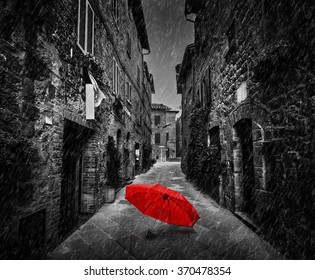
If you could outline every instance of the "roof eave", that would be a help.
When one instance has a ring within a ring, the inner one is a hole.
[[[150,49],[148,37],[147,33],[145,20],[142,5],[141,0],[129,0],[129,4],[132,9],[133,14],[138,33],[142,48],[150,52]]]
[[[183,59],[183,61],[179,70],[178,75],[178,83],[184,82],[183,81],[185,75],[186,70],[190,68],[192,64],[192,59],[194,55],[195,48],[195,44],[193,43],[186,47]]]

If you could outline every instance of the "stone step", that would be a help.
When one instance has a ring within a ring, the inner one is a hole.
[[[254,231],[256,232],[257,231],[259,227],[258,226],[254,220],[248,213],[239,211],[235,211],[237,212],[234,212],[234,215],[240,220],[248,227]]]

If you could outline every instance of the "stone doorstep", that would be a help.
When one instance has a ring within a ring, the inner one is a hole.
[[[232,213],[241,221],[248,227],[255,232],[257,232],[258,228],[259,228],[257,224],[255,222],[250,216],[248,213],[239,211],[235,211],[237,212],[230,212]]]

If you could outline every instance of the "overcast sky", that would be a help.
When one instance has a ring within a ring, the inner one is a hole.
[[[185,0],[142,0],[150,46],[151,54],[144,57],[148,64],[149,70],[154,76],[155,89],[156,93],[153,97],[152,103],[162,103],[172,108],[178,109],[181,103],[181,95],[177,95],[176,88],[176,83],[175,66],[181,62],[183,57],[184,51],[186,46],[193,42],[193,23],[186,21],[184,15],[184,6]]]

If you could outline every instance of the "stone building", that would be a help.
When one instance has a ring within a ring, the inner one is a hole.
[[[313,19],[314,7],[312,1],[291,0],[287,1],[219,1],[205,0],[201,1],[185,0],[185,18],[194,24],[195,35],[194,42],[186,48],[182,63],[176,66],[178,94],[182,94],[182,118],[183,126],[182,169],[186,174],[190,174],[189,165],[194,158],[190,153],[193,131],[197,115],[205,111],[205,128],[200,122],[200,132],[203,138],[195,149],[208,149],[208,154],[199,153],[200,167],[210,172],[203,174],[205,180],[214,180],[215,184],[207,184],[203,187],[211,193],[215,193],[218,202],[255,227],[264,236],[290,258],[312,258],[314,254],[314,193],[314,143],[315,129],[314,108],[314,23]],[[214,151],[218,152],[219,164],[214,164]],[[209,161],[203,160],[208,156]]]
[[[178,112],[162,104],[154,104],[153,102],[152,107],[151,119],[152,125],[152,158],[158,161],[165,161],[170,158],[176,158],[176,121],[175,119]]]
[[[40,258],[77,226],[80,215],[94,213],[104,202],[112,200],[109,190],[120,188],[136,174],[147,168],[151,158],[151,95],[154,90],[153,79],[144,60],[144,55],[150,52],[141,0],[107,1],[94,0],[22,1],[11,0],[0,3],[0,40],[1,112],[0,116],[1,168],[0,258]]]

